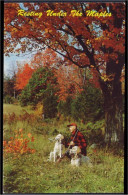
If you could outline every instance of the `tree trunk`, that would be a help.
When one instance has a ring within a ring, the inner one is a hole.
[[[14,91],[14,98],[16,98],[15,95],[15,88]]]
[[[110,144],[114,142],[121,142],[122,144],[123,140],[123,120],[122,113],[123,115],[122,109],[122,105],[121,107],[120,103],[118,104],[113,101],[113,104],[110,103],[106,109],[105,110],[105,142]],[[111,99],[110,102],[112,102]]]
[[[101,87],[103,94],[104,98],[104,102],[105,120],[105,142],[109,144],[110,144],[114,142],[118,142],[123,143],[124,132],[123,127],[123,97],[121,87],[120,77],[121,73],[122,67],[118,65],[116,68],[116,72],[113,80],[105,82],[100,80]],[[115,71],[115,68],[114,69]]]

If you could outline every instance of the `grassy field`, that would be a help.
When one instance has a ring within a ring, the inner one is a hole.
[[[28,106],[22,107],[19,105],[5,104],[3,106],[4,114],[6,114],[13,113],[13,112],[17,115],[18,115],[24,112],[25,110],[29,113],[33,113],[34,112],[31,107],[32,106]]]
[[[89,145],[87,149],[88,155],[92,160],[93,166],[91,167],[84,165],[76,168],[71,166],[69,159],[66,158],[58,164],[53,163],[48,161],[49,153],[53,149],[54,143],[50,142],[48,138],[53,138],[57,133],[61,133],[67,136],[69,132],[66,130],[66,126],[70,121],[64,121],[50,120],[44,121],[40,118],[34,115],[34,111],[29,107],[22,108],[17,105],[4,105],[4,127],[3,125],[4,133],[4,140],[9,141],[11,137],[15,137],[15,132],[22,128],[23,132],[26,137],[30,132],[35,140],[33,143],[29,143],[31,147],[37,151],[35,153],[25,154],[20,154],[16,156],[12,153],[4,153],[4,177],[3,181],[4,185],[4,192],[7,193],[123,193],[124,189],[124,163],[123,156],[115,155],[106,148],[97,148],[95,152]],[[24,115],[25,111],[23,109],[27,111],[28,114]],[[25,119],[23,116],[25,115]]]

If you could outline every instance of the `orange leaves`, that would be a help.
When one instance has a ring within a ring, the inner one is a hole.
[[[3,141],[3,147],[5,147],[7,143],[6,141]]]
[[[34,69],[32,69],[28,64],[25,64],[23,68],[21,69],[23,70],[19,69],[16,75],[16,87],[15,85],[16,89],[18,89],[22,90],[27,84],[32,75],[33,71],[34,73]]]
[[[57,101],[61,101],[61,100],[65,101],[68,96],[69,95],[73,97],[71,98],[75,98],[76,94],[81,91],[81,87],[83,86],[83,81],[81,76],[80,76],[81,74],[79,72],[79,68],[74,66],[75,65],[68,64],[66,67],[65,65],[61,66],[57,71],[56,69],[56,76],[58,80],[60,90],[57,95],[59,96],[59,100]]]
[[[90,68],[94,68],[94,65],[90,65]]]
[[[119,43],[115,45],[115,51],[117,51],[123,54],[125,51],[124,43],[120,42]]]
[[[22,133],[23,131],[23,129],[19,129],[19,132]]]
[[[35,138],[32,136],[31,138],[31,142],[34,142]]]
[[[37,52],[39,53],[35,54],[30,63],[30,65],[35,71],[37,68],[44,67],[48,67],[52,68],[55,64],[57,66],[59,62],[61,59],[62,58],[58,57],[56,53],[50,49],[46,48],[48,49],[46,49],[42,52]]]
[[[30,133],[29,132],[28,137],[31,138],[32,134]]]
[[[15,136],[10,138],[11,140],[7,142],[8,141],[3,141],[3,146],[5,154],[6,153],[12,153],[16,155],[21,154],[21,155],[24,154],[31,153],[35,153],[36,151],[35,149],[31,149],[28,145],[28,142],[30,145],[32,141],[33,143],[35,139],[34,138],[31,133],[28,133],[28,137],[27,139],[24,133],[23,135],[23,129],[19,129],[18,133],[16,130],[15,133],[17,134],[13,135]],[[28,139],[29,138],[31,139]]]
[[[45,33],[52,33],[52,30],[48,28],[45,28]]]

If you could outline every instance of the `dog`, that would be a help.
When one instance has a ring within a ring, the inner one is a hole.
[[[62,141],[64,138],[65,137],[61,134],[58,134],[55,138],[54,140],[55,142],[54,148],[52,152],[50,152],[50,156],[49,160],[55,162],[56,162],[57,158],[60,157],[61,159],[62,155],[62,151],[63,147]]]
[[[73,149],[70,149],[69,153],[71,157],[71,165],[74,166],[78,167],[83,164],[85,164],[90,167],[92,167],[92,163],[90,158],[81,154],[81,150],[80,147],[76,146],[75,146],[73,147],[71,148]]]
[[[75,147],[71,147],[73,148],[69,150],[69,153],[71,157],[71,165],[74,166],[78,166],[76,167],[80,166],[80,155],[79,154],[81,153],[81,149],[77,146],[73,146]]]

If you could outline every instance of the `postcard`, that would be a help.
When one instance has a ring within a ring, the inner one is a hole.
[[[125,176],[125,144],[126,139],[125,120],[125,77],[126,13],[126,2],[100,2],[79,1],[74,2],[70,1],[64,2],[48,2],[37,1],[19,2],[5,1],[3,4],[4,13],[3,18],[4,35],[3,39],[4,45],[4,64],[3,87],[3,193],[9,194],[56,193],[123,193],[127,191]]]

